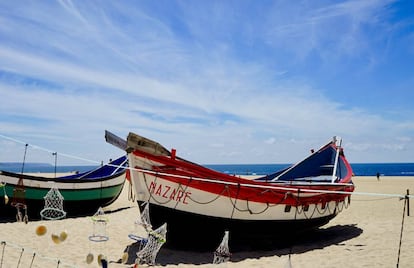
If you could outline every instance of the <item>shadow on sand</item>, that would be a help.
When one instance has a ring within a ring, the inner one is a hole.
[[[282,242],[278,241],[269,243],[269,240],[265,243],[247,247],[233,248],[229,247],[232,254],[231,261],[236,262],[242,261],[246,259],[274,256],[282,256],[290,254],[304,253],[316,249],[321,249],[333,245],[337,245],[356,237],[362,234],[363,230],[354,225],[338,225],[332,227],[317,229],[304,235],[292,239],[292,241]],[[212,263],[214,255],[215,248],[208,252],[187,251],[174,249],[166,247],[162,247],[159,252],[156,261],[157,265],[166,265],[170,264],[174,265],[183,264],[205,264]],[[126,250],[129,256],[127,263],[130,264],[134,262],[139,245],[136,243],[129,246]]]

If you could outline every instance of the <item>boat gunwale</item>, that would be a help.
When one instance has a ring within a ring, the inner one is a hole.
[[[354,185],[352,182],[352,176],[343,180],[348,182],[328,182],[306,181],[281,181],[283,180],[269,181],[257,180],[240,177],[218,172],[196,164],[183,160],[187,164],[194,165],[211,172],[217,175],[217,178],[209,177],[203,178],[195,176],[176,174],[169,172],[156,171],[152,169],[148,169],[137,167],[129,167],[130,170],[154,175],[162,177],[168,176],[173,181],[184,179],[189,180],[195,180],[208,183],[213,183],[237,186],[241,186],[257,188],[262,188],[278,190],[299,191],[297,190],[323,193],[339,193],[338,191],[320,190],[311,189],[316,187],[331,188],[337,188],[339,187],[350,188],[349,191],[343,191],[342,194],[350,194],[354,189]],[[167,165],[172,161],[176,161],[178,160],[183,161],[177,157],[175,160],[168,157],[160,156],[155,156],[150,153],[145,152],[136,149],[131,153],[136,157],[149,161],[155,162],[159,164],[163,164],[167,163]],[[179,166],[179,164],[175,164],[171,162],[172,166]]]
[[[1,175],[5,176],[20,179],[26,180],[25,179],[29,180],[45,182],[66,183],[87,183],[104,181],[109,180],[122,175],[126,172],[127,167],[125,167],[122,171],[120,168],[119,172],[111,174],[112,175],[93,178],[72,178],[74,177],[67,178],[66,176],[56,177],[49,177],[39,176],[26,174],[22,174],[1,170],[0,171],[0,177]]]

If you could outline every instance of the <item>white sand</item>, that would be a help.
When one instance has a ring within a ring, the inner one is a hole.
[[[353,195],[351,206],[342,212],[333,220],[313,235],[294,245],[292,249],[286,248],[264,251],[234,252],[230,262],[218,266],[223,267],[235,267],[239,268],[256,267],[390,267],[396,267],[400,241],[404,202],[397,197]],[[134,223],[139,214],[137,205],[128,200],[126,186],[119,199],[109,207],[105,208],[109,220],[105,229],[110,241],[98,243],[89,241],[88,237],[93,231],[93,222],[90,217],[85,217],[55,221],[36,221],[27,223],[0,223],[0,241],[6,241],[6,246],[0,245],[0,267],[99,267],[96,258],[99,253],[105,254],[110,262],[108,267],[130,267],[134,265],[117,263],[128,246],[133,246],[133,241],[127,235],[135,231]],[[356,185],[356,192],[365,192],[399,194],[404,195],[407,189],[414,194],[414,177],[382,177],[380,181],[373,177],[355,177],[354,181]],[[217,267],[212,264],[213,253],[195,253],[161,248],[157,260],[158,266],[169,267]],[[412,252],[414,245],[414,202],[411,203],[411,217],[405,217],[399,267],[413,267],[414,259]],[[59,244],[54,244],[51,239],[52,232],[58,234],[63,231],[68,232],[68,238]],[[35,229],[42,224],[49,230],[45,236],[36,236]],[[85,261],[86,255],[90,252],[94,254],[95,259],[89,266]],[[130,255],[130,261],[135,259],[134,253]],[[290,263],[289,258],[290,250],[292,252]],[[141,228],[138,233],[145,234]]]

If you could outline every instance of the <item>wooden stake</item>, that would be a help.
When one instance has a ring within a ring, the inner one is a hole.
[[[407,189],[407,193],[406,197],[407,201],[407,216],[410,216],[410,206],[409,203],[410,205],[409,200],[410,202],[409,193],[409,189]]]

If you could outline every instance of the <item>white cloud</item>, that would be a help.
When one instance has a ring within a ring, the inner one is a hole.
[[[281,10],[272,16],[274,9],[263,19],[241,21],[235,19],[243,15],[243,10],[235,10],[227,20],[220,4],[211,6],[215,19],[205,15],[199,18],[195,7],[178,6],[180,14],[167,17],[147,11],[149,7],[132,7],[116,2],[98,5],[60,0],[59,5],[37,4],[21,10],[9,4],[10,16],[5,12],[0,18],[0,35],[6,40],[0,44],[0,95],[5,102],[0,106],[0,133],[48,148],[94,160],[113,157],[121,152],[104,143],[103,130],[108,129],[124,137],[130,131],[137,132],[156,140],[201,163],[249,163],[294,162],[335,135],[345,137],[357,161],[369,155],[368,151],[380,148],[386,151],[408,150],[413,126],[403,120],[397,124],[374,111],[351,105],[329,94],[329,90],[294,75],[296,69],[289,69],[291,59],[283,60],[283,52],[308,55],[312,49],[325,50],[327,41],[333,41],[335,48],[330,53],[355,50],[353,40],[366,36],[354,25],[369,23],[386,3],[353,1],[342,4],[306,9],[288,7],[289,17],[282,16],[286,9]],[[330,26],[332,22],[345,24],[339,26],[350,35],[336,42],[331,35],[337,24]],[[0,161],[20,160],[20,153],[0,154]],[[398,142],[389,142],[391,137],[406,137]],[[368,142],[373,136],[377,140],[373,143]],[[336,17],[345,18],[341,23]],[[276,50],[283,46],[282,52]]]

